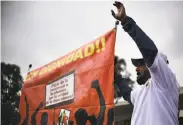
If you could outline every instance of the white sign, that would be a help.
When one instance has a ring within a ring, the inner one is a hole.
[[[59,104],[63,102],[69,101],[74,99],[74,74],[73,72],[69,74],[64,76],[57,80],[51,83],[46,86],[46,107],[49,106],[56,105],[54,104]]]

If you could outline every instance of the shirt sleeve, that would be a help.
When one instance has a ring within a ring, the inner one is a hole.
[[[174,74],[167,63],[166,64],[166,60],[163,57],[160,52],[158,52],[155,58],[154,62],[150,68],[149,69],[153,83],[152,81],[153,86],[156,86],[154,87],[164,90],[162,89],[166,89],[172,87],[177,87],[177,86],[176,82],[177,84],[176,78]]]
[[[121,25],[122,23],[123,28],[131,37],[135,42],[141,53],[145,62],[148,67],[151,67],[157,54],[158,50],[156,46],[153,41],[136,23],[131,17],[126,16],[126,18],[122,21]]]

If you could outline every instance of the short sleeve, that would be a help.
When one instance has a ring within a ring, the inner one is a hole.
[[[158,52],[155,59],[153,64],[152,65],[149,69],[151,76],[153,82],[152,82],[154,86],[161,89],[166,89],[174,86],[178,86],[175,84],[177,83],[175,75],[172,72],[172,71],[166,61],[162,54]]]

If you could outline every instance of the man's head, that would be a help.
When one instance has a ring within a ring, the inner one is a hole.
[[[133,64],[136,68],[137,76],[137,82],[140,86],[141,85],[145,84],[147,80],[151,77],[150,74],[150,73],[148,69],[145,64],[144,60],[142,59],[131,59],[131,60]]]
[[[150,73],[147,67],[143,58],[139,58],[141,59],[131,59],[132,63],[136,68],[137,76],[137,82],[140,86],[141,85],[145,84],[147,80],[151,77]],[[161,53],[159,53],[162,58],[165,62],[166,64],[170,64],[169,63],[168,59],[166,55],[160,52]]]

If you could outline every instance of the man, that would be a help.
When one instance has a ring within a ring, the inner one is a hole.
[[[144,59],[132,59],[132,64],[136,67],[137,75],[137,83],[142,86],[138,89],[133,91],[126,85],[118,83],[120,87],[121,94],[124,98],[126,100],[133,104],[133,112],[131,121],[131,125],[178,125],[178,106],[179,88],[179,84],[178,84],[175,76],[172,71],[169,67],[167,58],[164,54],[160,53],[153,41],[142,31],[132,18],[126,15],[125,9],[122,3],[116,1],[113,5],[117,7],[118,13],[116,14],[112,10],[112,14],[114,18],[120,21],[122,25],[124,30],[130,35],[137,45]],[[119,76],[115,78],[119,82],[122,78]]]

